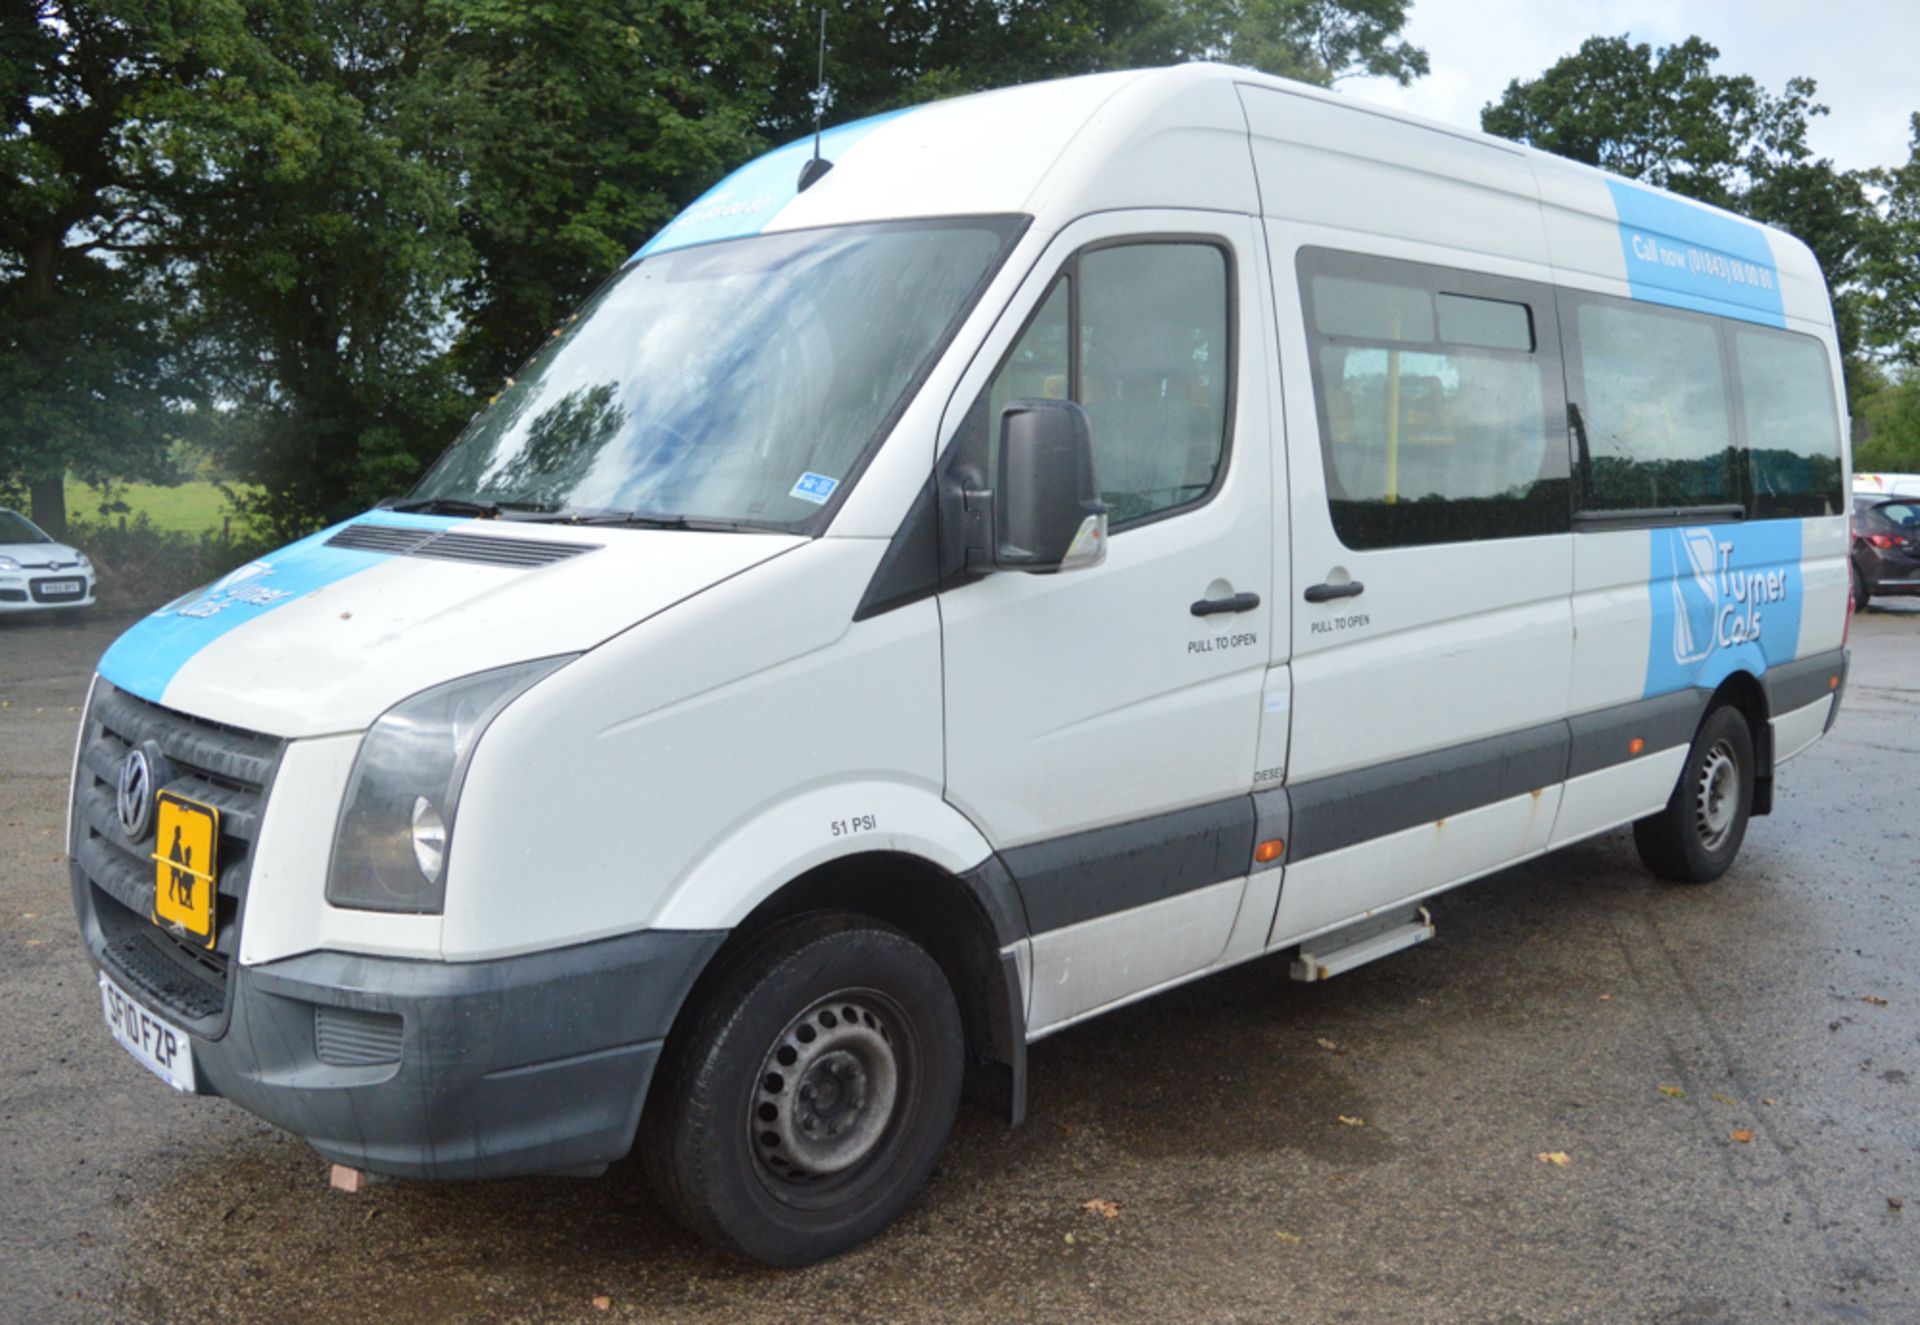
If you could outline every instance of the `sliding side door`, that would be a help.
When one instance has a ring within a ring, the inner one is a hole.
[[[1545,849],[1567,764],[1571,653],[1569,464],[1563,377],[1551,288],[1533,282],[1312,245],[1288,250],[1278,226],[1269,231],[1280,307],[1303,318],[1303,379],[1311,379],[1311,402],[1296,388],[1288,396],[1294,583],[1292,610],[1293,729],[1288,774],[1293,813],[1288,872],[1270,942],[1287,943]]]

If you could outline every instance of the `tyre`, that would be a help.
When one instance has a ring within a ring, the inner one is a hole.
[[[1711,710],[1701,724],[1686,759],[1678,782],[1665,810],[1634,823],[1635,843],[1643,863],[1659,877],[1684,882],[1711,882],[1726,872],[1739,851],[1750,815],[1756,770],[1752,735],[1745,716],[1736,708],[1724,706]]]
[[[1857,565],[1852,565],[1851,571],[1853,607],[1856,612],[1865,611],[1870,599],[1869,587]]]
[[[679,1222],[709,1242],[759,1261],[786,1266],[807,1265],[856,1246],[885,1228],[920,1192],[946,1142],[957,1112],[963,1072],[963,1030],[956,999],[938,963],[905,935],[874,920],[836,913],[805,916],[779,925],[744,945],[717,974],[655,1078],[643,1127],[642,1159],[653,1188]]]

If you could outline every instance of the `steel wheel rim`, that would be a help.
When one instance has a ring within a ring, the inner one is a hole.
[[[1709,853],[1720,850],[1731,835],[1737,820],[1741,792],[1739,758],[1731,740],[1723,737],[1711,747],[1702,765],[1694,796],[1695,823],[1701,844]]]
[[[878,1151],[898,1110],[904,1075],[898,1041],[903,1018],[891,1001],[871,990],[847,990],[819,999],[788,1023],[765,1054],[748,1109],[749,1138],[761,1172],[777,1188],[802,1188],[848,1175]]]

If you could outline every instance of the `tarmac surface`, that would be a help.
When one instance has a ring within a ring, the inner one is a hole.
[[[890,1232],[836,1261],[797,1273],[764,1270],[711,1253],[657,1214],[631,1165],[603,1177],[453,1185],[382,1182],[355,1196],[332,1191],[318,1155],[223,1101],[175,1096],[111,1041],[71,914],[61,845],[69,758],[91,665],[127,619],[0,624],[0,1320],[29,1321],[1165,1321],[1920,1321],[1920,610],[1876,606],[1853,623],[1853,678],[1834,734],[1781,771],[1774,816],[1754,822],[1733,872],[1706,888],[1660,884],[1644,873],[1623,830],[1439,898],[1436,940],[1319,986],[1289,983],[1283,961],[1266,959],[1113,1013],[1034,1047],[1029,1122],[1017,1131],[968,1110],[927,1192]]]

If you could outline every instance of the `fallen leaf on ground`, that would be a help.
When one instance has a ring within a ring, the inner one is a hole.
[[[1340,1046],[1335,1042],[1327,1038],[1322,1037],[1316,1039],[1317,1045],[1324,1050],[1331,1052],[1340,1052]]]
[[[1676,1086],[1666,1085],[1660,1085],[1657,1089],[1662,1094],[1671,1098],[1678,1099],[1684,1098],[1686,1093],[1684,1089]]]
[[[591,1304],[595,1310],[604,1311],[610,1310],[611,1304],[611,1297],[604,1295],[592,1297]]]
[[[1731,1106],[1735,1104],[1734,1100],[1723,1094],[1717,1092],[1711,1095],[1711,1099],[1715,1102],[1725,1105]]]
[[[1064,1234],[1064,1243],[1068,1245],[1073,1245],[1075,1242],[1075,1237],[1070,1231]]]
[[[1280,1241],[1291,1244],[1299,1244],[1304,1240],[1298,1235],[1282,1230],[1276,1230],[1275,1235]],[[1898,1198],[1889,1198],[1890,1203],[1898,1208]]]
[[[1865,995],[1858,1000],[1874,1006],[1888,1006],[1888,1001],[1884,997],[1873,995]]]
[[[1082,1209],[1098,1214],[1108,1219],[1117,1218],[1120,1212],[1119,1206],[1113,1201],[1099,1198],[1095,1198],[1082,1203]]]
[[[1610,1001],[1613,996],[1609,993],[1598,995],[1598,1001]]]
[[[1731,1131],[1731,1138],[1738,1143],[1747,1144],[1753,1140],[1754,1134],[1750,1129],[1740,1128]]]
[[[1570,1166],[1572,1162],[1571,1156],[1567,1152],[1555,1151],[1551,1152],[1542,1152],[1536,1155],[1537,1160],[1557,1166],[1562,1167]]]
[[[1365,1123],[1363,1118],[1355,1116],[1339,1115],[1337,1120],[1343,1125],[1354,1127],[1364,1127]]]
[[[1762,1101],[1763,1105],[1770,1106],[1776,1105],[1778,1101],[1774,1098],[1770,1097],[1763,1097]]]
[[[1904,1198],[1893,1196],[1886,1197],[1889,1208],[1895,1211],[1899,1211],[1903,1209],[1904,1203]]]

